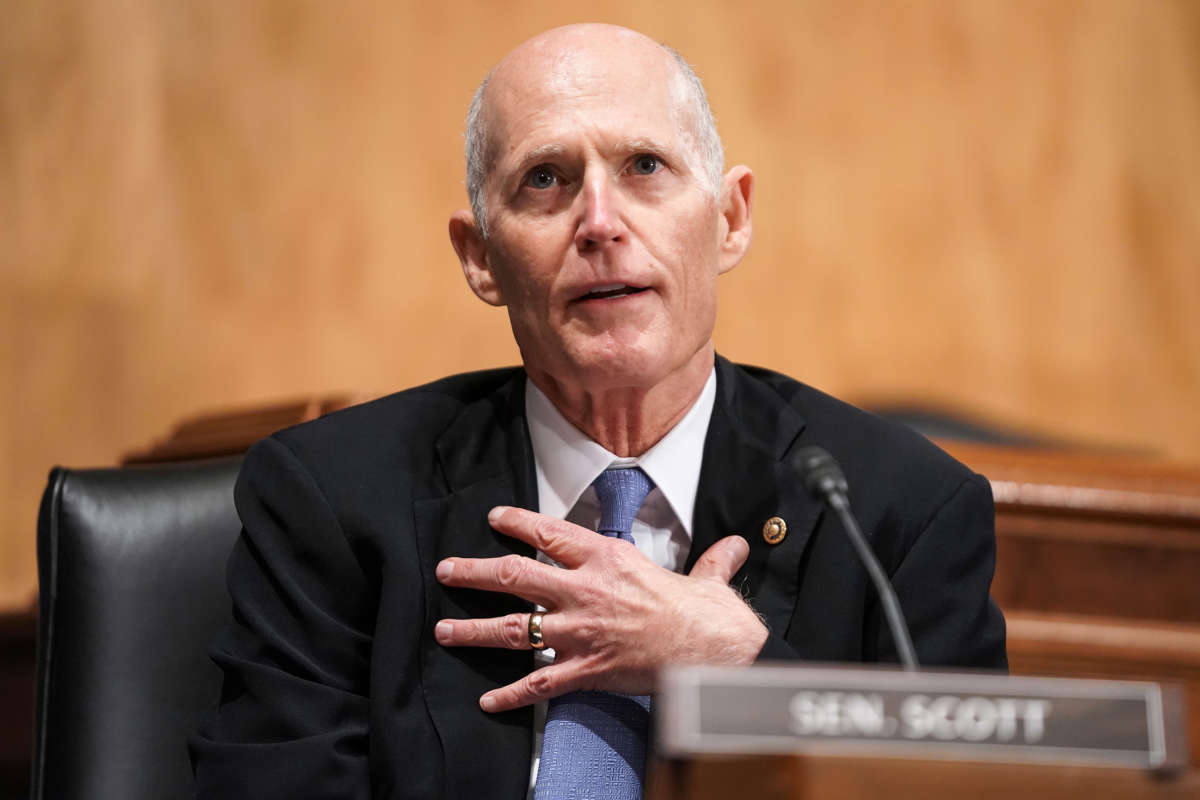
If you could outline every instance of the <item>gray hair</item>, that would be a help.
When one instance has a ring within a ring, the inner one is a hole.
[[[724,166],[724,150],[702,82],[690,64],[674,49],[665,45],[660,45],[673,59],[677,67],[677,99],[681,107],[690,107],[692,125],[690,136],[698,154],[711,190],[715,196],[719,192]],[[494,70],[490,70],[474,93],[468,110],[465,133],[466,183],[471,209],[482,236],[487,237],[487,217],[483,188],[492,164],[491,142],[488,137],[486,116],[483,112],[485,92]]]

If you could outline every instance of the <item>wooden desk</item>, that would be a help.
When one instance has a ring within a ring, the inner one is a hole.
[[[992,592],[1003,609],[1200,624],[1200,468],[1141,457],[1118,457],[1066,451],[1034,450],[940,442],[953,455],[990,479],[995,497],[998,564]]]
[[[1200,776],[1195,771],[1166,780],[1135,770],[1093,767],[1040,766],[940,761],[922,761],[823,755],[819,757],[793,756],[704,758],[691,761],[660,764],[652,771],[647,800],[729,800],[734,797],[761,800],[948,800],[1183,800],[1200,797]]]

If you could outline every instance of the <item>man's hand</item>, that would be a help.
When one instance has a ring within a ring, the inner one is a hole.
[[[599,689],[637,694],[652,692],[658,669],[669,663],[747,664],[755,659],[768,634],[759,617],[727,583],[748,557],[749,546],[740,536],[729,536],[715,543],[700,557],[687,577],[656,566],[628,542],[603,536],[580,526],[523,509],[497,506],[488,516],[493,529],[532,545],[562,565],[564,569],[515,555],[491,559],[447,558],[438,564],[436,576],[443,585],[509,593],[548,608],[542,623],[545,644],[556,651],[556,663],[536,670],[514,683],[483,695],[479,703],[485,711],[504,711],[577,690]],[[434,629],[441,645],[529,649],[527,612],[488,619],[441,620]]]

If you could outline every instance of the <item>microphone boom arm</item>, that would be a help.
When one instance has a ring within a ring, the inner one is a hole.
[[[918,664],[908,630],[895,592],[870,547],[850,510],[847,495],[835,492],[825,498],[838,515],[849,538],[877,589],[889,629],[892,633],[901,663],[906,670],[917,671]]]
[[[809,446],[802,449],[792,458],[802,472],[805,485],[809,492],[825,502],[837,513],[847,534],[878,593],[888,626],[893,638],[902,666],[909,671],[918,670],[918,664],[907,625],[893,588],[850,510],[848,495],[848,484],[839,465],[828,452],[819,447]]]

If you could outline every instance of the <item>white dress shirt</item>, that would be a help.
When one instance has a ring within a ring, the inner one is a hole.
[[[539,512],[596,530],[600,519],[600,507],[592,482],[607,468],[640,466],[655,484],[633,522],[632,533],[637,548],[657,565],[673,571],[681,571],[690,549],[694,508],[705,439],[715,400],[716,378],[714,369],[689,411],[663,438],[639,457],[621,459],[574,427],[530,380],[526,382],[525,409],[536,466]],[[534,744],[528,797],[532,800],[541,750],[547,705],[544,701],[535,706]],[[534,653],[536,668],[554,661],[552,648]],[[539,561],[554,562],[539,552]]]

